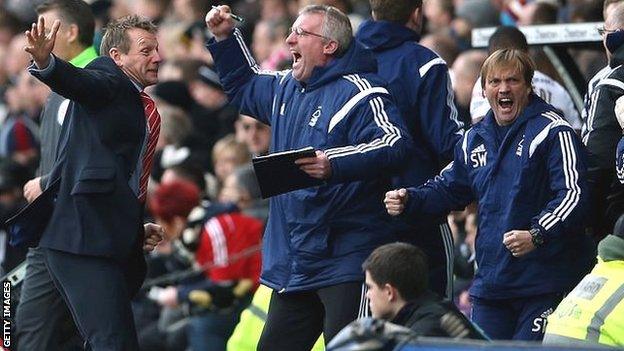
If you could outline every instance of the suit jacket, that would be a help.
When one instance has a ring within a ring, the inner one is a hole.
[[[51,87],[53,91],[71,100],[59,143],[59,155],[50,174],[49,184],[58,182],[58,187],[46,188],[45,192],[56,192],[56,199],[49,220],[42,233],[39,246],[76,254],[109,257],[125,261],[141,252],[143,235],[142,218],[142,206],[129,184],[129,179],[137,164],[146,130],[146,125],[143,106],[137,88],[109,57],[99,57],[83,69],[77,68],[58,58],[50,74],[43,76],[38,71],[30,70],[33,75]],[[28,211],[24,211],[30,216],[38,216]]]

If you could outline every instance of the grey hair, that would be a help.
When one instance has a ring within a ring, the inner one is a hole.
[[[321,34],[325,37],[337,42],[338,48],[333,56],[339,57],[343,55],[348,49],[353,39],[353,31],[349,17],[336,8],[328,5],[308,5],[299,12],[299,15],[309,14],[311,13],[324,15]]]

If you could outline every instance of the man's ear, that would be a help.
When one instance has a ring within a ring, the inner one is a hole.
[[[419,33],[421,32],[422,28],[423,19],[422,10],[422,6],[417,8],[411,13],[411,14],[406,25],[409,28]]]
[[[122,67],[123,65],[123,63],[121,57],[121,52],[118,48],[114,47],[110,49],[109,48],[108,56],[118,65],[116,66]]]
[[[75,24],[71,24],[67,32],[68,32],[68,36],[67,40],[69,43],[73,43],[77,41],[78,41],[79,35],[79,29],[77,25]]]
[[[337,51],[339,46],[337,42],[332,40],[329,40],[323,47],[323,54],[328,55],[334,55]]]
[[[384,292],[384,296],[386,297],[387,301],[391,302],[396,301],[398,297],[398,293],[397,289],[390,284],[386,283],[383,288]]]

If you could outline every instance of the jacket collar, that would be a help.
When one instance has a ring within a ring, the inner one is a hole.
[[[610,61],[609,66],[612,68],[614,68],[623,64],[624,64],[624,45],[621,45],[613,54]]]
[[[317,67],[313,69],[311,77],[305,85],[307,90],[314,90],[345,75],[377,72],[377,63],[371,51],[359,43],[355,40],[353,40],[347,51],[340,57],[334,59],[326,65],[322,67]],[[297,82],[301,86],[305,86],[301,82]]]
[[[399,46],[405,42],[410,41],[417,42],[421,39],[418,33],[402,25],[393,22],[385,21],[378,21],[368,20],[361,24],[355,38],[362,43],[366,47],[374,51],[378,51],[385,50]]]

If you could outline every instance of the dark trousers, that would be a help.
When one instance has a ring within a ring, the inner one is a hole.
[[[281,294],[273,291],[269,307],[267,319],[258,344],[258,351],[307,351],[311,349],[322,332],[323,332],[326,344],[344,327],[357,318],[361,308],[362,296],[362,282],[350,282],[327,287],[316,290]]]
[[[526,340],[541,341],[544,335],[547,316],[551,314],[563,298],[563,293],[553,293],[527,297],[497,300],[491,299],[484,299],[473,297],[472,319],[491,339],[498,340]]]
[[[74,346],[81,345],[78,334],[67,306],[57,291],[45,265],[42,249],[38,248],[30,248],[26,257],[27,266],[26,273],[21,290],[21,294],[16,314],[16,334],[18,351],[42,350],[53,351],[67,349],[69,345]]]
[[[137,339],[130,302],[130,297],[135,293],[144,273],[145,265],[142,254],[134,257],[132,261],[120,262],[107,258],[72,254],[55,250],[42,248],[41,253],[46,270],[55,288],[51,294],[57,294],[68,308],[88,350],[100,351],[105,350],[138,350]],[[28,319],[28,313],[19,317]],[[42,313],[36,310],[29,313]]]

